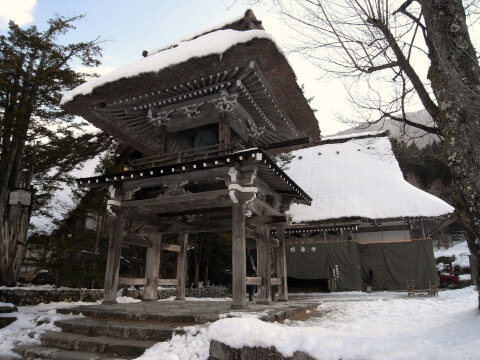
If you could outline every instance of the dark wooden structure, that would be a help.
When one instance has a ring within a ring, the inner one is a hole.
[[[185,299],[186,252],[189,234],[232,230],[233,309],[245,307],[245,289],[247,284],[257,284],[260,290],[257,303],[268,304],[271,298],[271,285],[279,286],[280,300],[287,301],[284,230],[287,222],[285,211],[291,202],[310,203],[311,198],[271,160],[266,151],[273,148],[280,149],[287,144],[315,141],[320,136],[317,121],[297,84],[292,70],[274,43],[265,37],[235,44],[219,57],[218,54],[192,58],[182,63],[161,70],[103,83],[87,95],[79,95],[63,104],[65,109],[84,118],[142,153],[144,157],[132,161],[130,168],[125,172],[77,180],[81,186],[109,189],[108,207],[115,220],[109,251],[105,282],[105,303],[115,303],[118,286],[128,284],[145,285],[144,301],[156,300],[157,285],[177,285],[177,300]],[[119,266],[122,243],[147,247],[146,277],[139,279],[119,278]],[[159,279],[160,254],[162,250],[178,252],[177,275],[175,279]],[[255,240],[257,249],[258,277],[246,277],[246,239]],[[245,17],[226,27],[238,30],[263,29],[250,10]],[[178,233],[179,245],[162,244],[162,235]],[[271,277],[271,247],[276,251],[276,275]],[[136,223],[137,233],[128,233],[125,229],[125,222]],[[166,49],[146,55],[160,57],[171,49]],[[277,237],[270,235],[274,229]]]

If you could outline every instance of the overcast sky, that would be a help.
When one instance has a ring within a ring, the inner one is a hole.
[[[45,29],[47,20],[58,14],[68,17],[86,13],[87,17],[77,23],[77,29],[66,35],[65,41],[81,41],[94,39],[99,36],[107,41],[104,45],[102,67],[98,73],[106,72],[139,59],[143,49],[152,49],[199,31],[241,16],[248,7],[241,1],[227,0],[80,0],[0,0],[0,33],[5,33],[10,18],[23,27],[34,25],[41,29]],[[344,124],[337,122],[335,114],[346,105],[342,82],[318,80],[319,74],[314,67],[297,55],[288,55],[289,60],[298,78],[299,84],[304,84],[306,97],[315,96],[311,106],[318,110],[317,115],[322,135],[331,134],[346,128]],[[258,19],[262,20],[265,29],[274,36],[275,41],[281,46],[288,41],[288,34],[284,33],[286,27],[272,9],[259,6],[250,6]]]

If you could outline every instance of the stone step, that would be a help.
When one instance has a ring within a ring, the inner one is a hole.
[[[42,346],[52,348],[59,348],[65,350],[87,352],[101,354],[107,354],[120,357],[129,358],[135,358],[143,354],[145,350],[157,343],[156,341],[148,340],[122,339],[105,336],[88,336],[65,332],[47,332],[41,336]]]
[[[85,335],[90,336],[105,336],[128,339],[153,340],[157,342],[171,340],[173,333],[182,334],[184,333],[183,329],[171,324],[161,324],[145,322],[138,322],[112,321],[84,318],[79,319],[63,320],[55,321],[55,325],[59,327],[65,332]]]
[[[79,307],[75,308],[61,308],[57,309],[57,313],[64,314],[71,314],[78,315],[82,314],[89,318],[109,320],[143,321],[150,321],[160,323],[165,323],[181,325],[185,326],[189,325],[200,324],[218,320],[218,314],[213,315],[207,314],[177,314],[173,312],[171,313],[152,313],[141,311],[119,311],[116,309],[98,309],[91,306]]]
[[[53,347],[46,347],[38,345],[30,345],[26,346],[19,346],[14,350],[19,354],[25,359],[36,359],[59,360],[126,360],[129,358],[122,358],[109,355],[95,354],[95,353],[80,351],[71,351]]]

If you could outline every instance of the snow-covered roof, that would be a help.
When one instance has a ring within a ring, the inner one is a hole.
[[[417,188],[405,181],[398,163],[393,154],[390,141],[387,136],[372,138],[354,139],[341,143],[326,144],[294,151],[295,158],[288,166],[287,174],[307,193],[313,198],[311,206],[292,204],[289,213],[294,223],[350,218],[385,219],[442,216],[453,212],[454,208],[442,200]]]
[[[175,47],[179,45],[180,43],[190,41],[196,38],[215,31],[223,29],[228,26],[243,19],[245,15],[242,15],[232,19],[223,22],[203,29],[193,34],[179,38],[168,44],[149,50],[145,50],[146,56],[150,56],[161,51]]]
[[[87,82],[66,93],[61,100],[61,105],[73,100],[74,96],[90,94],[95,88],[125,78],[134,77],[144,73],[157,72],[174,65],[182,63],[190,59],[202,57],[215,54],[221,55],[229,49],[238,44],[245,43],[257,38],[265,38],[273,41],[270,35],[262,30],[256,30],[240,31],[228,29],[211,32],[191,40],[176,43],[173,47],[171,43],[168,48],[162,51],[156,50],[156,52],[135,62],[116,69],[100,77]]]

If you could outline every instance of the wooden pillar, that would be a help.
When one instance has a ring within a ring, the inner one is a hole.
[[[177,278],[178,284],[176,288],[176,300],[185,300],[186,275],[187,273],[187,257],[188,237],[189,233],[179,233],[179,244],[181,249],[177,256]]]
[[[232,210],[232,299],[232,309],[241,309],[246,307],[246,248],[245,225],[245,202],[240,202],[233,205]]]
[[[166,125],[160,125],[158,131],[158,144],[157,155],[162,155],[167,153],[167,134]]]
[[[222,150],[226,148],[226,144],[230,143],[231,139],[231,133],[229,120],[228,113],[222,110],[219,114],[219,138],[220,150]]]
[[[146,259],[145,276],[147,280],[147,283],[144,289],[143,301],[147,302],[152,301],[157,301],[158,299],[157,291],[159,274],[160,261],[161,239],[161,234],[151,234],[149,237],[152,243],[151,247],[147,249]]]
[[[271,301],[271,267],[270,244],[270,240],[269,227],[265,225],[257,226],[257,232],[261,233],[264,237],[264,241],[257,241],[257,268],[258,276],[262,278],[262,285],[258,286],[257,304],[268,305]]]
[[[117,304],[116,298],[118,289],[118,285],[120,261],[123,234],[125,221],[121,214],[121,209],[114,220],[112,232],[110,238],[108,252],[104,286],[104,299],[102,304]]]
[[[285,231],[285,224],[277,227],[276,231],[279,242],[279,246],[277,249],[277,276],[282,282],[282,284],[278,286],[278,295],[279,293],[278,302],[284,302],[288,301],[287,271],[286,262],[286,254]]]

